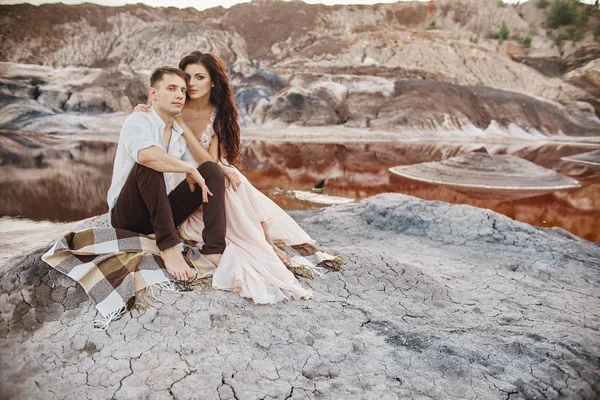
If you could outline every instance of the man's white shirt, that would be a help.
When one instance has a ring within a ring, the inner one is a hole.
[[[195,165],[195,161],[188,147],[184,137],[182,128],[173,121],[172,126],[172,133],[168,147],[164,144],[163,134],[166,124],[152,107],[149,112],[136,112],[127,117],[121,130],[116,153],[111,184],[107,197],[110,212],[115,205],[118,197],[132,168],[138,161],[138,152],[152,146],[156,146],[167,152],[167,147],[169,155]],[[167,192],[170,193],[173,189],[171,182],[171,173],[163,173]]]

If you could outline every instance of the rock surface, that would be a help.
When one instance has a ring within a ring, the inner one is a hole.
[[[511,124],[524,130],[555,134],[583,131],[582,135],[599,132],[600,92],[581,68],[598,58],[600,46],[593,37],[593,30],[600,25],[600,13],[590,11],[583,41],[557,46],[542,28],[546,16],[531,0],[520,6],[507,6],[495,0],[446,0],[361,6],[349,5],[331,7],[303,3],[269,0],[238,4],[230,9],[216,8],[200,12],[193,9],[153,8],[142,5],[119,7],[103,7],[90,4],[67,6],[60,4],[2,6],[0,60],[16,63],[41,64],[48,68],[80,67],[87,70],[106,69],[106,76],[81,86],[14,81],[0,82],[0,88],[22,86],[36,102],[28,101],[20,109],[0,110],[0,121],[19,121],[54,112],[87,113],[122,111],[129,112],[136,103],[145,101],[147,72],[159,65],[173,64],[194,48],[219,54],[227,63],[240,112],[240,121],[248,126],[265,124],[338,125],[384,129],[461,129],[470,124],[481,128],[480,123],[493,121],[506,130]],[[499,29],[504,22],[511,33],[506,44],[488,37],[490,32]],[[468,97],[474,85],[479,88],[481,109],[465,113],[474,101]],[[399,97],[397,89],[406,79],[416,89]],[[532,49],[525,49],[518,41],[525,37],[532,39]],[[574,117],[583,128],[565,129]],[[409,104],[432,105],[427,113]],[[2,126],[22,130],[22,123]],[[544,107],[541,98],[556,101]],[[484,110],[485,116],[472,115]],[[428,91],[437,85],[438,91]]]
[[[461,191],[476,197],[500,200],[533,197],[543,194],[561,190],[571,189],[581,187],[578,181],[537,165],[521,158],[510,155],[491,155],[484,149],[462,156],[454,157],[438,162],[428,162],[404,166],[397,166],[390,169],[391,173],[413,180],[432,183],[453,188],[454,190]]]
[[[401,132],[408,130],[416,130],[429,133],[454,131],[489,130],[505,135],[516,135],[521,137],[562,135],[575,136],[597,136],[600,129],[600,121],[589,103],[571,100],[551,101],[508,91],[479,86],[465,86],[429,80],[399,79],[371,76],[320,74],[296,74],[285,79],[271,72],[262,71],[249,75],[249,81],[237,78],[235,99],[240,110],[240,123],[244,126],[268,125],[341,126]],[[86,132],[98,136],[112,129],[113,134],[118,133],[119,125],[136,104],[147,102],[148,79],[144,73],[118,68],[52,68],[0,62],[0,128],[43,134],[57,134]]]
[[[581,163],[594,166],[600,166],[600,150],[590,152],[576,155],[569,157],[565,157],[564,159],[569,161]]]
[[[0,379],[2,395],[10,398],[169,399],[173,398],[242,399],[484,398],[488,399],[575,398],[594,399],[600,395],[598,355],[600,351],[598,291],[600,280],[600,247],[558,230],[546,230],[519,223],[487,210],[425,201],[397,194],[384,194],[350,205],[292,214],[306,230],[330,251],[345,256],[345,270],[302,283],[315,291],[313,300],[258,307],[232,293],[217,291],[179,295],[162,293],[164,304],[142,311],[135,311],[112,323],[107,333],[91,331],[95,310],[81,289],[40,261],[41,250],[24,257],[1,277]]]
[[[146,102],[148,94],[147,78],[144,74],[135,72],[127,67],[102,69],[98,68],[78,68],[72,67],[55,69],[48,67],[0,62],[0,124],[5,128],[13,128],[26,129],[29,121],[64,113],[89,115],[120,112],[130,113],[135,105]]]

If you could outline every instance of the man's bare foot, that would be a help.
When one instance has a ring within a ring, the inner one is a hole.
[[[275,252],[279,259],[283,262],[286,267],[291,267],[292,265],[292,261],[290,256],[278,247],[277,246],[273,244],[272,246]]]
[[[175,279],[183,281],[193,279],[196,275],[195,271],[190,268],[184,259],[182,255],[177,246],[173,246],[160,252],[160,255],[164,262],[167,270]]]
[[[207,259],[217,267],[218,267],[218,265],[222,256],[222,254],[204,254],[204,257]]]

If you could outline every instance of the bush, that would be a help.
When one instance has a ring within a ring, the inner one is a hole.
[[[503,0],[499,0],[497,4],[499,8],[500,7],[506,7],[507,5]]]
[[[583,26],[587,24],[589,20],[589,15],[582,9],[580,9],[576,17],[575,18],[574,23],[578,26]]]
[[[547,23],[548,27],[553,28],[557,28],[561,26],[568,25],[574,22],[578,17],[580,13],[577,2],[570,0],[554,0],[550,9],[547,16]]]
[[[549,4],[549,0],[538,0],[537,3],[537,7],[541,9],[545,9]]]
[[[531,48],[532,42],[532,38],[529,36],[527,36],[523,38],[519,37],[517,41],[521,44],[526,48]]]
[[[530,22],[529,25],[529,34],[531,35],[535,35],[537,32],[537,28],[535,22]]]
[[[568,32],[561,32],[557,37],[558,39],[562,41],[563,40],[570,40],[572,38],[572,34]]]
[[[581,41],[584,37],[585,34],[583,30],[581,29],[577,29],[573,34],[572,40],[575,42]]]
[[[594,37],[596,38],[600,37],[600,25],[598,25],[594,30]]]
[[[494,39],[498,39],[500,44],[504,41],[508,39],[509,35],[509,31],[508,28],[504,22],[503,23],[501,27],[498,31],[492,31],[494,30],[489,31],[488,36],[488,38]]]
[[[500,42],[504,42],[503,41],[508,39],[509,33],[509,32],[508,28],[504,22],[503,23],[498,33],[499,37],[498,38]]]
[[[437,26],[435,20],[431,22],[425,29],[426,30],[434,30],[439,29],[441,28]]]
[[[471,43],[477,44],[479,40],[479,37],[475,36],[477,37],[471,37],[470,40]]]
[[[560,32],[556,37],[554,42],[556,46],[561,46],[562,42],[566,40],[571,40],[573,34],[568,32]]]

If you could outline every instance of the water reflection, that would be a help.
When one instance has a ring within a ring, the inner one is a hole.
[[[292,189],[308,190],[322,178],[327,178],[324,194],[360,199],[384,192],[398,192],[430,200],[439,200],[459,204],[467,204],[491,209],[523,222],[546,227],[558,226],[588,240],[600,243],[600,173],[589,168],[561,162],[560,157],[566,154],[582,152],[580,148],[559,144],[518,150],[513,153],[544,166],[574,177],[581,182],[582,188],[525,199],[510,201],[483,200],[439,186],[408,180],[387,172],[389,167],[405,163],[437,160],[464,152],[463,145],[449,145],[428,143],[424,145],[393,143],[343,145],[337,144],[308,144],[270,143],[264,144],[244,143],[244,164],[242,169],[250,181],[285,209],[312,209],[322,207],[318,204],[299,200],[276,189]],[[35,220],[74,221],[108,211],[105,199],[109,187],[115,148],[113,143],[88,141],[54,148],[54,154],[41,156],[41,162],[4,162],[0,167],[0,216],[20,216]],[[32,152],[28,157],[40,159],[40,153]],[[359,161],[350,155],[360,153]],[[295,155],[287,158],[287,152]]]
[[[582,188],[559,194],[555,193],[524,199],[509,201],[498,201],[477,199],[442,187],[395,178],[393,184],[378,187],[362,188],[336,187],[332,181],[330,188],[325,189],[324,193],[336,196],[341,196],[359,199],[385,192],[396,192],[418,197],[427,200],[436,200],[459,204],[467,204],[483,208],[487,208],[519,221],[542,227],[560,227],[576,235],[600,244],[600,209],[580,209],[573,206],[577,199],[590,199],[597,203],[600,198],[600,184],[587,184]],[[252,180],[280,206],[287,209],[313,209],[322,207],[322,205],[298,200],[294,198],[278,196],[277,191],[266,187],[271,180],[255,175]],[[290,182],[286,188],[293,189],[299,187]],[[283,181],[278,183],[285,187]]]

